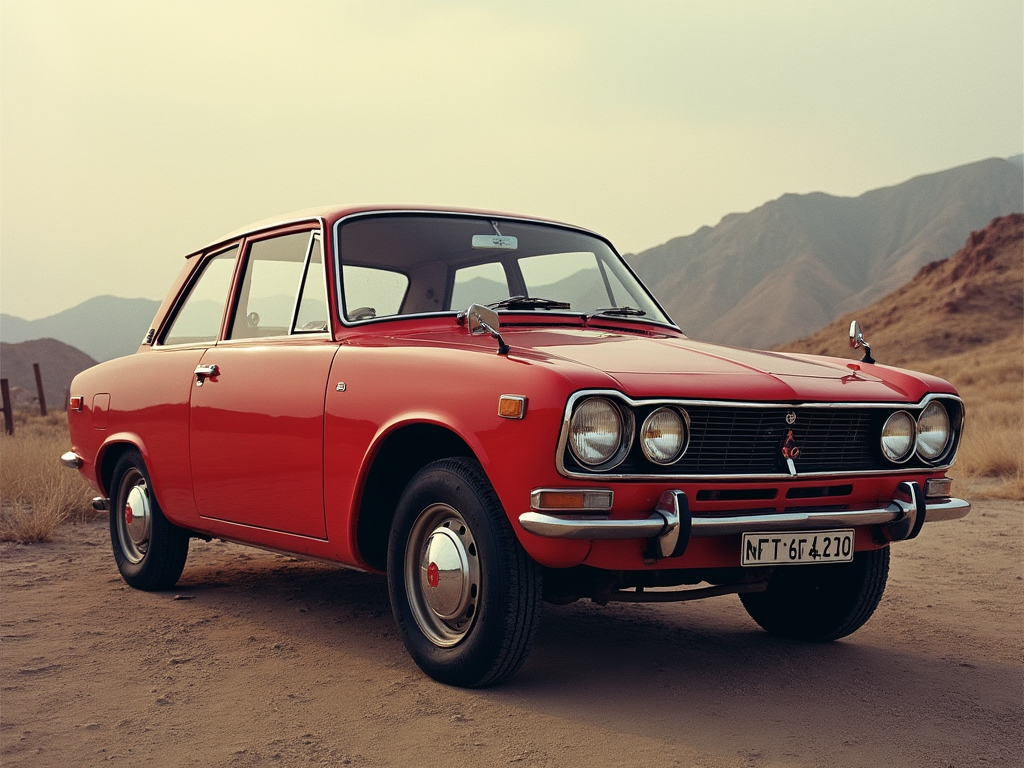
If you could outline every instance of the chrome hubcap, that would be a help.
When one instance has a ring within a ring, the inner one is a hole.
[[[406,549],[405,566],[406,589],[417,625],[434,644],[444,647],[456,645],[468,632],[476,615],[481,585],[478,553],[472,533],[464,518],[453,508],[444,504],[436,504],[425,509],[414,523]]]
[[[111,511],[118,516],[118,532],[122,550],[128,560],[135,564],[141,562],[148,550],[151,531],[151,503],[147,483],[139,470],[133,468],[124,474],[118,494],[118,505]]]

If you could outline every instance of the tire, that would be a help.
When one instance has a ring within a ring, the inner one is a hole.
[[[536,634],[540,619],[541,570],[521,547],[498,499],[479,464],[466,458],[451,458],[429,463],[413,477],[398,502],[389,540],[387,563],[388,583],[393,613],[399,634],[416,664],[429,676],[442,683],[464,687],[482,687],[499,683],[516,672],[524,664]]]
[[[116,463],[111,480],[110,533],[114,557],[122,578],[132,587],[146,591],[158,591],[172,588],[181,576],[188,554],[189,540],[188,532],[170,523],[163,514],[152,491],[152,484],[147,469],[140,453],[133,449],[124,453]]]
[[[871,617],[883,594],[887,579],[890,557],[889,546],[881,549],[859,552],[851,563],[778,567],[770,578],[766,592],[741,594],[740,599],[748,614],[764,629],[774,635],[797,640],[822,642],[834,640],[849,635],[861,627]]]

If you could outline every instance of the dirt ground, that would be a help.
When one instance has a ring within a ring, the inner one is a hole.
[[[113,563],[104,522],[62,527],[49,545],[0,545],[2,604],[0,636],[0,761],[6,767],[124,765],[183,766],[577,766],[956,766],[1020,766],[1023,753],[1024,503],[987,500],[962,521],[927,525],[919,539],[895,546],[889,587],[872,621],[849,639],[821,646],[773,639],[755,627],[734,596],[676,605],[546,606],[539,640],[521,673],[499,688],[471,692],[438,685],[419,672],[394,634],[384,579],[223,543],[195,543],[177,590],[151,595],[124,586]]]

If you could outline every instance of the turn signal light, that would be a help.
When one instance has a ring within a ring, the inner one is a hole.
[[[608,489],[537,489],[531,492],[531,509],[535,511],[607,511],[611,509],[613,500],[613,491]]]
[[[81,411],[83,407],[84,399],[82,396],[71,396],[69,399],[69,409],[75,411]]]
[[[524,419],[527,401],[526,396],[510,395],[502,395],[499,399],[498,415],[503,418],[512,419]]]

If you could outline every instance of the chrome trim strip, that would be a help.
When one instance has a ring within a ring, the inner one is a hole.
[[[76,453],[72,451],[68,451],[61,455],[60,460],[61,464],[66,467],[72,469],[79,469],[84,463],[83,459]]]
[[[798,467],[796,476],[783,472],[767,474],[618,474],[599,472],[576,472],[566,469],[563,457],[567,448],[571,414],[576,402],[584,397],[601,396],[618,399],[632,408],[671,405],[684,409],[689,406],[726,407],[758,409],[787,409],[794,410],[819,409],[848,409],[871,408],[915,411],[922,410],[934,399],[952,400],[960,403],[961,418],[952,451],[958,446],[962,431],[963,402],[959,396],[943,393],[930,393],[919,402],[912,404],[896,402],[791,403],[668,398],[634,399],[616,390],[581,390],[570,395],[565,408],[555,458],[556,469],[563,477],[589,481],[626,480],[646,480],[658,482],[737,480],[793,480],[795,476],[801,478],[893,475],[930,472],[948,469],[954,462],[926,467],[908,468],[898,466],[877,470],[810,472],[800,472]]]
[[[895,500],[887,506],[863,510],[794,512],[773,514],[739,515],[724,517],[692,517],[690,537],[709,537],[763,531],[809,530],[868,525],[885,524],[902,518],[907,513],[907,503]],[[518,520],[525,530],[543,537],[578,539],[621,539],[650,538],[662,535],[668,526],[664,517],[657,511],[647,518],[622,520],[590,516],[556,516],[533,512],[521,514]],[[942,502],[926,504],[926,523],[963,518],[970,512],[971,504],[963,499],[948,499]]]

